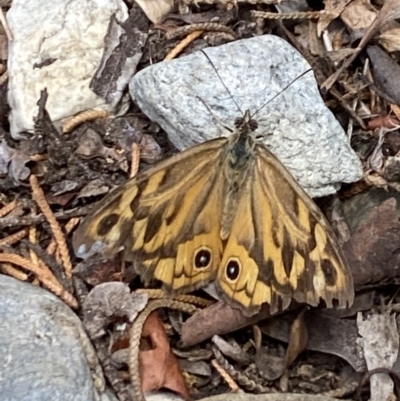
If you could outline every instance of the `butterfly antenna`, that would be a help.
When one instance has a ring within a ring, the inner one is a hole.
[[[203,49],[199,50],[203,53],[208,60],[222,84],[232,99],[239,111],[242,115],[243,116],[244,114],[237,102],[231,93],[228,88],[225,84],[219,73],[217,69],[213,63],[211,59],[206,52]]]
[[[281,90],[263,105],[252,114],[251,117],[252,118],[260,111],[269,104],[275,99],[279,96],[294,83],[308,73],[313,70],[310,68],[305,71],[298,76]]]
[[[196,96],[196,98],[202,102],[205,106],[216,121],[223,127],[230,132],[232,132],[232,129],[226,125],[215,115],[210,107],[200,96]]]

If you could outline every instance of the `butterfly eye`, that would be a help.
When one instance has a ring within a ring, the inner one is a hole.
[[[249,124],[250,129],[253,131],[255,131],[258,127],[258,122],[255,120],[254,119],[250,119]]]
[[[208,267],[211,263],[212,257],[211,251],[208,248],[204,249],[205,248],[198,250],[195,255],[194,262],[195,268],[199,269],[203,269]]]
[[[102,236],[108,234],[111,229],[116,225],[118,221],[120,216],[118,214],[114,213],[113,213],[102,218],[98,226],[97,231],[97,235]]]
[[[244,119],[242,117],[238,117],[237,119],[236,117],[234,124],[236,128],[240,127],[243,123]]]
[[[234,259],[230,259],[226,267],[226,274],[229,280],[233,281],[237,279],[239,275],[240,271],[240,265],[238,261]]]

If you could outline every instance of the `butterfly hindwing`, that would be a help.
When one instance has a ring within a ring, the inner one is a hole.
[[[242,192],[244,194],[239,200],[237,210],[218,273],[217,285],[226,298],[232,299],[246,313],[255,313],[263,303],[269,303],[271,313],[286,308],[292,299],[315,306],[322,300],[331,308],[333,299],[342,307],[352,303],[354,297],[351,274],[342,253],[338,247],[333,233],[321,212],[281,163],[261,144],[257,144],[255,152],[256,163],[250,174],[251,178]]]

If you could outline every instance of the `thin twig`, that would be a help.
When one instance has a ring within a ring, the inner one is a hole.
[[[13,277],[21,281],[27,281],[29,275],[25,273],[20,270],[15,268],[12,264],[8,263],[1,263],[0,265],[0,269],[3,273]]]
[[[207,31],[216,32],[224,32],[231,35],[234,39],[236,37],[234,31],[230,28],[224,25],[217,23],[213,23],[208,22],[204,23],[198,23],[184,26],[177,28],[173,31],[167,32],[166,36],[168,40],[176,39],[182,36],[186,36],[193,32],[198,31],[202,31],[209,32]]]
[[[14,40],[13,35],[10,29],[5,15],[1,7],[0,8],[0,23],[1,23],[3,27],[7,37],[9,41],[13,41]]]
[[[140,145],[136,144],[138,143],[133,142],[131,148],[131,165],[130,178],[131,178],[135,177],[139,170],[140,156],[141,150]]]
[[[45,216],[50,225],[50,227],[57,242],[62,261],[65,271],[66,275],[68,278],[72,276],[72,265],[67,244],[63,233],[60,226],[57,221],[46,200],[43,192],[38,183],[38,181],[35,175],[31,174],[30,177],[30,183],[32,190],[32,196]]]
[[[17,202],[18,201],[14,200],[13,201],[9,203],[5,206],[0,209],[0,218],[4,217],[5,216],[15,209],[16,205],[17,207]]]
[[[46,222],[46,218],[43,213],[38,215],[22,217],[14,217],[16,216],[0,218],[0,230],[8,227],[18,227],[29,226],[33,224],[40,224]],[[88,205],[79,208],[75,208],[71,210],[63,211],[54,213],[54,217],[59,220],[64,220],[69,219],[73,217],[78,217],[87,216],[88,212],[93,206]]]
[[[28,235],[29,240],[32,244],[36,244],[36,228],[35,226],[31,226],[29,229],[29,237]],[[33,249],[29,249],[30,259],[33,264],[38,265],[39,263],[39,259]]]
[[[0,86],[1,86],[7,82],[9,77],[8,72],[9,71],[5,71],[0,77]]]
[[[8,245],[12,245],[18,242],[22,239],[27,235],[27,229],[23,229],[19,231],[0,240],[0,246]]]
[[[291,20],[316,19],[320,18],[320,17],[323,12],[319,11],[296,12],[290,13],[279,13],[267,12],[263,11],[251,10],[251,15],[256,18],[260,18],[274,20]]]
[[[273,388],[266,387],[258,383],[253,379],[250,378],[245,374],[238,371],[224,358],[219,350],[216,346],[212,346],[212,350],[214,354],[215,358],[220,366],[240,385],[240,387],[249,391],[257,393],[269,393],[274,392]]]
[[[109,116],[109,112],[105,110],[88,110],[78,114],[67,121],[63,124],[63,133],[67,133],[71,131],[76,127],[84,122],[94,120],[98,118],[106,118]]]
[[[13,254],[9,253],[0,253],[0,262],[11,263],[21,267],[36,274],[38,278],[43,285],[52,292],[59,297],[66,303],[73,308],[78,308],[78,303],[76,299],[68,292],[63,288],[56,278],[47,267],[47,270],[35,265],[30,261],[18,255]]]
[[[197,31],[193,31],[174,47],[167,55],[164,60],[165,61],[174,59],[177,55],[178,55],[191,43],[196,39],[201,36],[204,32],[203,30],[199,30]]]
[[[211,362],[211,363],[225,381],[229,386],[234,393],[238,392],[240,389],[239,387],[233,379],[218,363],[214,358]]]
[[[79,222],[81,220],[77,217],[72,217],[67,223],[64,227],[65,236],[66,235],[68,235],[75,227]],[[51,256],[55,254],[57,250],[57,243],[54,237],[52,237],[52,238],[46,249],[46,252]]]

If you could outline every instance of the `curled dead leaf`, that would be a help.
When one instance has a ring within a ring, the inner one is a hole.
[[[141,338],[146,340],[146,349],[142,349],[144,344],[141,344],[141,349],[139,355],[140,374],[143,392],[157,391],[163,388],[170,390],[178,394],[187,401],[190,397],[185,382],[178,363],[170,347],[168,338],[163,325],[156,312],[152,312],[147,319],[144,325]]]
[[[43,170],[39,164],[31,160],[31,157],[23,152],[17,149],[10,147],[5,140],[0,140],[0,174],[6,176],[8,175],[12,180],[14,182],[18,184],[27,183],[29,177],[32,172],[40,178],[43,174]]]
[[[297,316],[293,322],[291,326],[289,338],[289,342],[288,347],[286,351],[286,368],[288,368],[294,361],[300,353],[304,351],[307,347],[308,343],[308,334],[307,327],[304,321],[304,315],[308,309],[306,306]]]

